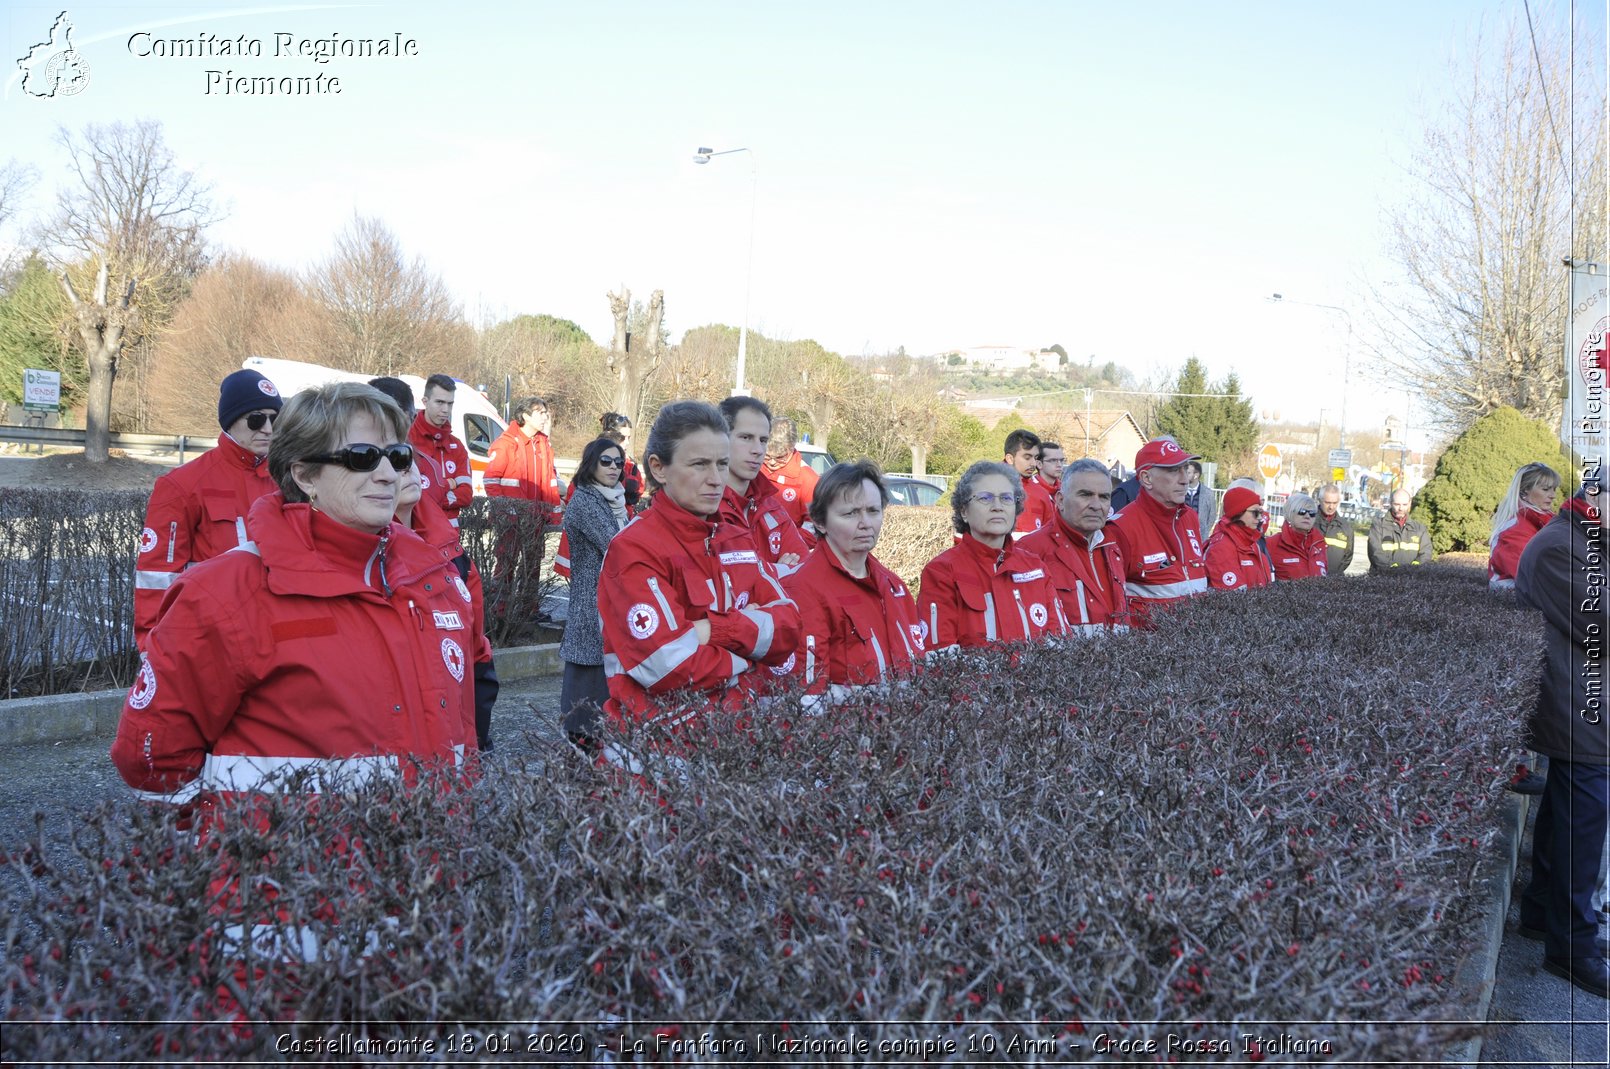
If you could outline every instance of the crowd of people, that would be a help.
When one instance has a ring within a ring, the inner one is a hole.
[[[1006,437],[1001,461],[978,461],[959,476],[949,496],[955,541],[924,566],[917,595],[874,555],[891,494],[872,462],[839,463],[819,477],[798,455],[796,427],[753,396],[731,396],[718,405],[678,400],[660,408],[636,463],[629,418],[607,412],[567,488],[557,474],[545,400],[519,399],[485,469],[486,495],[528,502],[564,530],[555,568],[570,579],[560,711],[567,737],[596,759],[632,766],[633,758],[609,743],[605,723],[666,728],[668,749],[711,709],[744,710],[789,680],[815,705],[898,680],[930,657],[1004,642],[1078,642],[1137,628],[1168,628],[1172,607],[1205,593],[1343,576],[1353,561],[1354,531],[1335,485],[1287,497],[1278,531],[1256,483],[1237,479],[1220,498],[1201,483],[1201,458],[1167,436],[1144,443],[1122,483],[1095,459],[1067,460],[1061,446],[1021,429]],[[125,780],[150,797],[215,799],[298,776],[299,784],[435,765],[456,766],[490,746],[496,690],[479,573],[458,539],[458,515],[472,495],[468,453],[450,431],[454,380],[432,375],[416,413],[411,389],[395,378],[306,390],[285,403],[263,375],[243,369],[220,384],[220,447],[157,481],[142,532],[136,586],[137,641],[143,658],[111,754]],[[1550,757],[1527,918],[1567,976],[1600,975],[1583,963],[1575,849],[1583,839],[1569,799],[1605,789],[1604,763],[1583,762],[1574,720],[1561,734],[1556,714],[1581,698],[1564,682],[1546,687],[1532,744]],[[1521,468],[1493,523],[1490,584],[1542,605],[1568,601],[1550,592],[1600,514],[1581,504],[1553,514],[1559,475],[1539,463]],[[1413,572],[1431,559],[1431,537],[1400,490],[1366,538],[1371,572]],[[1583,628],[1566,606],[1560,632],[1556,661],[1579,646]]]

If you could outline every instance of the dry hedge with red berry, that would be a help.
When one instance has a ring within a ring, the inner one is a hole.
[[[854,1034],[849,1061],[878,1061],[880,1040],[929,1039],[935,1062],[1030,1061],[1025,1042],[1042,1041],[1039,1058],[1382,1061],[1430,1057],[1473,1030],[1471,993],[1455,981],[1487,905],[1477,883],[1492,858],[1506,768],[1536,684],[1537,619],[1488,595],[1478,571],[1436,566],[1410,578],[1295,584],[1197,599],[1158,633],[958,657],[931,668],[897,695],[867,695],[814,717],[789,696],[666,748],[647,736],[616,741],[645,761],[645,779],[597,768],[556,747],[542,764],[488,762],[471,788],[405,791],[388,782],[312,801],[286,793],[261,800],[262,821],[223,823],[200,844],[168,815],[122,806],[86,818],[66,856],[37,843],[12,855],[1,1018],[7,1059],[242,1058],[318,1050],[358,1060],[397,1060],[397,1042],[432,1042],[436,1057],[466,1060],[464,1035],[493,1056],[583,1062],[598,1044],[673,1060],[803,1057]],[[221,860],[239,877],[241,911],[224,918],[210,896]],[[224,928],[262,923],[255,945]]]

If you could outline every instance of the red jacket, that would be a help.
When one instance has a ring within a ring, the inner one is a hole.
[[[465,681],[473,658],[470,591],[437,551],[395,522],[379,536],[338,524],[304,504],[287,504],[278,496],[258,500],[246,520],[254,544],[222,556],[186,574],[171,588],[124,707],[111,755],[122,778],[137,791],[170,801],[273,786],[279,777],[305,770],[346,779],[409,771],[408,758],[451,765],[475,744],[473,706]]]
[[[1023,510],[1017,518],[1013,533],[1031,533],[1051,523],[1056,514],[1054,502],[1051,494],[1037,476],[1022,477],[1025,494],[1025,502]]]
[[[157,622],[164,594],[185,568],[221,554],[247,541],[244,521],[254,500],[278,490],[265,461],[223,433],[216,448],[158,478],[153,488],[140,537],[135,577],[134,624],[136,645],[144,650],[148,634]]]
[[[1537,509],[1523,504],[1519,509],[1513,523],[1500,532],[1490,555],[1488,571],[1490,590],[1512,589],[1520,557],[1525,547],[1536,534],[1553,519],[1555,514]]]
[[[410,527],[426,544],[436,549],[450,564],[462,555],[468,566],[468,576],[463,580],[471,595],[471,610],[469,623],[474,634],[471,641],[473,652],[472,660],[478,664],[494,660],[492,648],[485,634],[484,591],[481,575],[473,560],[469,558],[460,540],[459,529],[448,521],[444,513],[427,497],[422,497],[411,512]],[[455,563],[454,572],[459,571]]]
[[[448,521],[457,527],[459,511],[472,500],[473,483],[470,459],[464,445],[452,432],[450,426],[436,427],[420,411],[409,428],[408,440],[415,450],[424,484],[424,493],[441,509]]]
[[[1235,522],[1233,517],[1226,516],[1221,518],[1207,544],[1205,562],[1209,585],[1215,589],[1238,590],[1269,585],[1273,581],[1274,575],[1270,560],[1259,540],[1259,532]]]
[[[1287,523],[1278,533],[1267,540],[1267,547],[1276,579],[1283,581],[1326,576],[1328,546],[1324,533],[1316,526],[1305,532],[1299,532]]]
[[[775,486],[763,471],[751,482],[745,495],[741,496],[729,486],[725,489],[718,514],[719,521],[748,529],[763,559],[776,566],[780,558],[790,553],[797,554],[802,562],[809,553],[810,548],[784,506]],[[796,564],[785,571],[792,571]]]
[[[866,579],[853,577],[824,539],[799,568],[784,579],[785,589],[798,606],[805,638],[794,670],[804,682],[808,693],[822,693],[833,687],[875,684],[907,672],[923,655],[923,629],[915,600],[902,580],[869,554]]]
[[[780,501],[790,517],[808,539],[814,541],[814,531],[808,520],[808,508],[813,498],[820,475],[804,461],[800,452],[796,449],[780,464],[774,467],[770,456],[766,460],[762,472],[776,487]]]
[[[1133,624],[1152,627],[1155,608],[1166,606],[1206,591],[1208,586],[1196,511],[1185,505],[1173,509],[1163,505],[1142,488],[1138,497],[1119,512],[1105,530],[1115,534],[1126,568],[1126,587]]]
[[[762,664],[780,673],[790,671],[800,640],[799,609],[788,599],[773,567],[756,550],[747,530],[691,514],[663,493],[608,544],[597,593],[610,698],[605,712],[616,722],[652,723],[662,718],[654,698],[685,687],[704,690],[728,707],[737,708],[763,683]],[[693,624],[700,619],[710,621],[709,642],[699,645]],[[689,712],[670,726],[681,727],[698,715]]]
[[[488,497],[505,497],[529,500],[553,507],[561,505],[561,494],[550,441],[546,434],[527,435],[518,424],[510,424],[493,444],[483,476],[483,485]]]
[[[1017,541],[1017,548],[1044,561],[1064,615],[1072,632],[1089,634],[1111,629],[1128,631],[1128,599],[1124,589],[1125,571],[1122,554],[1114,537],[1106,530],[1097,531],[1090,537],[1071,527],[1057,514],[1051,523]]]
[[[978,647],[996,643],[1038,639],[1045,635],[1063,635],[1067,629],[1055,591],[1042,561],[1016,548],[1010,535],[1001,549],[992,548],[968,533],[926,565],[921,576],[919,610],[924,626],[924,644],[930,653],[955,646]]]

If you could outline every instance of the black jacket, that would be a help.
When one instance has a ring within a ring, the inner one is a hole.
[[[1335,577],[1344,576],[1353,558],[1356,529],[1353,522],[1338,512],[1336,516],[1327,519],[1322,513],[1316,520],[1316,527],[1323,535],[1327,544],[1327,576]]]
[[[1520,601],[1543,612],[1545,624],[1544,666],[1538,703],[1530,718],[1531,748],[1550,757],[1575,762],[1610,765],[1610,735],[1606,726],[1607,707],[1605,642],[1610,625],[1605,597],[1606,553],[1610,548],[1610,532],[1583,513],[1581,501],[1572,500],[1529,542],[1519,561],[1515,583]]]

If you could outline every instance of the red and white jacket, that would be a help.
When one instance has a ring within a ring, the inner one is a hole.
[[[157,479],[149,499],[139,545],[135,574],[134,625],[137,648],[144,649],[148,633],[155,626],[166,591],[187,567],[219,555],[247,541],[245,518],[256,499],[278,491],[265,460],[221,433],[216,447]]]
[[[518,424],[510,424],[493,444],[483,476],[483,485],[488,497],[504,497],[529,500],[556,509],[561,503],[561,493],[550,440],[546,434],[527,435]]]
[[[1078,634],[1095,634],[1110,630],[1127,631],[1129,615],[1123,556],[1116,541],[1107,530],[1098,530],[1089,537],[1068,525],[1059,514],[1037,532],[1017,540],[1017,549],[1043,560],[1071,632]]]
[[[791,518],[771,480],[762,471],[752,480],[745,495],[741,496],[729,486],[725,488],[718,514],[720,521],[744,528],[751,533],[755,545],[767,562],[776,566],[783,555],[797,554],[802,562],[810,551],[810,547]],[[785,573],[799,566],[795,565],[779,569]]]
[[[783,578],[784,587],[799,609],[804,637],[795,669],[809,694],[838,693],[840,688],[878,684],[909,672],[924,653],[923,628],[915,600],[902,580],[869,554],[865,579],[852,576],[824,538],[798,570]]]
[[[435,548],[457,572],[458,568],[454,561],[462,556],[468,564],[468,576],[463,580],[471,595],[471,609],[468,622],[473,633],[470,646],[473,650],[472,661],[477,664],[493,661],[493,649],[485,634],[484,585],[478,568],[467,554],[460,540],[459,529],[448,521],[444,513],[427,497],[423,496],[413,509],[409,526],[426,544]]]
[[[1023,510],[1017,518],[1014,528],[1014,533],[1031,533],[1042,528],[1051,523],[1056,511],[1052,494],[1036,475],[1022,477],[1022,482],[1025,493],[1025,502]]]
[[[765,460],[762,472],[775,485],[780,500],[787,513],[809,542],[814,544],[815,533],[809,522],[808,511],[820,476],[804,460],[801,453],[795,448],[787,459],[774,467],[770,456]]]
[[[450,426],[436,427],[420,411],[409,428],[408,441],[414,448],[423,480],[424,494],[439,507],[449,522],[457,526],[459,513],[473,498],[473,482],[470,458],[464,445],[452,432]]]
[[[1275,577],[1270,560],[1259,540],[1260,532],[1235,522],[1234,517],[1221,517],[1206,546],[1205,563],[1209,585],[1215,589],[1238,590],[1269,585]]]
[[[1276,580],[1284,581],[1327,576],[1328,545],[1324,533],[1316,527],[1301,533],[1287,523],[1278,533],[1267,540],[1267,547]]]
[[[926,565],[921,576],[919,608],[924,628],[924,644],[929,654],[955,647],[979,647],[1001,642],[1023,641],[1066,634],[1067,628],[1054,587],[1041,560],[1018,549],[1009,535],[1001,549],[992,548],[969,533]]]
[[[726,708],[740,708],[767,676],[761,665],[784,673],[791,670],[800,639],[799,610],[786,594],[772,565],[758,553],[748,530],[694,515],[662,493],[611,541],[604,558],[598,592],[605,672],[611,696],[605,711],[614,722],[656,723],[666,716],[656,708],[656,697],[685,688],[701,689]],[[709,620],[709,642],[700,645],[694,622]],[[669,725],[681,729],[698,718],[691,710]]]
[[[126,701],[110,756],[125,782],[151,800],[213,802],[233,792],[282,789],[286,776],[307,773],[306,789],[335,788],[382,775],[413,775],[413,761],[452,767],[475,742],[473,700],[465,684],[473,657],[470,591],[438,551],[395,522],[378,536],[344,526],[309,508],[272,495],[256,502],[245,521],[252,543],[189,571],[172,586]]]
[[[1154,625],[1154,610],[1207,591],[1208,584],[1196,511],[1185,504],[1173,509],[1160,503],[1142,488],[1138,497],[1119,512],[1105,529],[1115,535],[1126,566],[1126,584],[1132,624],[1145,627]]]
[[[1508,590],[1514,588],[1514,581],[1520,557],[1525,547],[1536,534],[1553,519],[1555,513],[1548,512],[1523,504],[1519,508],[1513,523],[1500,532],[1490,555],[1488,572],[1490,590]]]

